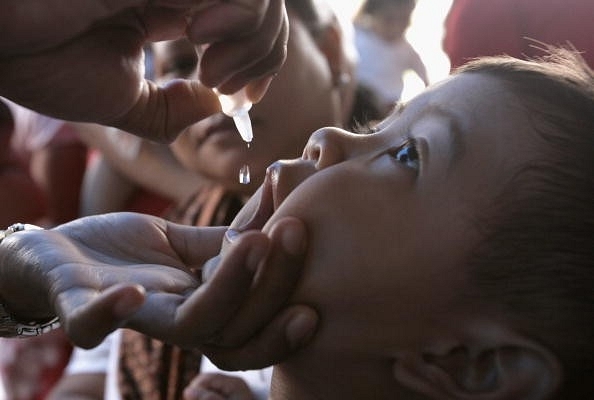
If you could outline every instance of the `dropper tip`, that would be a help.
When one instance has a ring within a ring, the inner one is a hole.
[[[253,139],[253,133],[251,121],[247,111],[236,114],[233,118],[238,131],[242,138],[245,142],[250,143]]]

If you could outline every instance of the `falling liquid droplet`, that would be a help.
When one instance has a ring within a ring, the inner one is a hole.
[[[239,175],[239,182],[242,184],[249,184],[250,182],[250,173],[249,166],[247,165],[243,165],[240,170]]]

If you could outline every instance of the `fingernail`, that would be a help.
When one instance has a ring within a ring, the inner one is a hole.
[[[141,286],[135,286],[136,292],[130,292],[128,291],[118,298],[113,308],[114,316],[119,319],[125,319],[129,317],[137,311],[141,307],[144,302],[145,298],[145,289]]]
[[[288,322],[286,329],[286,337],[292,349],[299,347],[308,341],[313,335],[317,321],[309,315],[302,313],[298,313]]]
[[[225,233],[225,237],[226,239],[229,243],[233,243],[238,237],[240,234],[240,232],[236,230],[232,229],[228,229]]]
[[[305,250],[305,231],[301,225],[293,225],[288,227],[282,232],[281,241],[283,248],[287,253],[291,255],[296,256],[303,254]]]
[[[276,75],[272,75],[261,79],[260,80],[254,81],[247,85],[246,90],[248,98],[255,104],[259,103],[267,92],[270,85],[275,76]]]

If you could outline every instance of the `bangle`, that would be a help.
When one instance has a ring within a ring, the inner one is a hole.
[[[0,299],[0,337],[24,337],[37,336],[60,327],[59,317],[54,317],[47,321],[42,322],[34,321],[25,323],[17,321],[9,312]],[[0,244],[7,237],[16,232],[28,230],[37,230],[44,229],[37,226],[28,224],[17,223],[12,225],[5,230],[0,232]]]

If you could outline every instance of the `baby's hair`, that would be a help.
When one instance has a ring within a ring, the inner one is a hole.
[[[545,46],[547,54],[541,58],[524,61],[509,57],[488,57],[477,59],[458,69],[455,73],[480,73],[496,77],[517,96],[530,119],[538,144],[539,158],[527,160],[476,223],[484,234],[484,239],[473,254],[469,264],[474,288],[473,300],[498,307],[522,331],[532,336],[556,353],[564,367],[564,385],[558,399],[582,399],[584,395],[594,393],[594,246],[594,73],[574,48],[556,48]],[[511,149],[520,157],[535,149]]]

